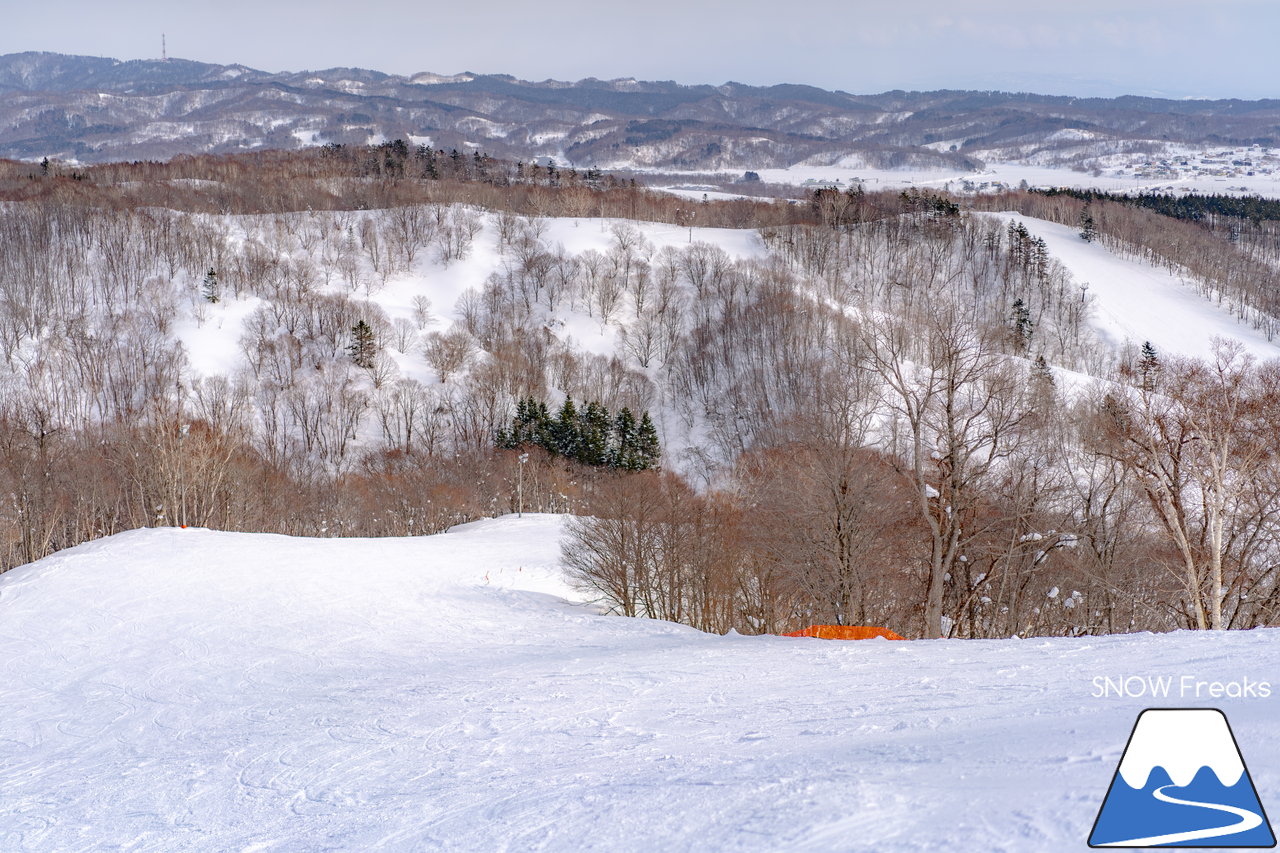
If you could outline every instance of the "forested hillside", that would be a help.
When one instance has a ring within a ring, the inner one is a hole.
[[[667,618],[715,631],[774,632],[818,622],[889,624],[904,635],[976,637],[1255,626],[1279,619],[1280,363],[1266,360],[1276,328],[1275,261],[1265,229],[1244,238],[1109,200],[1019,194],[962,202],[940,194],[820,190],[802,201],[696,202],[654,193],[609,176],[398,143],[89,167],[0,164],[0,495],[0,552],[6,569],[84,540],[140,526],[179,525],[324,536],[414,535],[513,510],[574,513],[564,559],[582,585],[619,612]],[[1039,219],[1080,226],[1087,204],[1098,256],[1166,270],[1169,298],[1191,295],[1209,316],[1239,318],[1239,335],[1215,344],[1211,361],[1100,334],[1096,314],[1103,289],[1077,278],[1034,231]],[[1038,221],[982,213],[1018,208]]]
[[[276,72],[178,59],[122,61],[100,57],[28,52],[0,56],[0,156],[93,163],[205,153],[304,148],[328,143],[363,145],[401,137],[447,150],[484,150],[504,158],[564,162],[584,167],[710,171],[843,163],[857,168],[981,170],[985,163],[1007,161],[1090,170],[1117,156],[1160,156],[1187,145],[1276,145],[1280,101],[1125,98],[1077,98],[1002,91],[894,91],[860,94],[792,84],[757,86],[711,80],[700,86],[630,78],[524,81],[503,73],[420,73],[404,76],[355,67]]]

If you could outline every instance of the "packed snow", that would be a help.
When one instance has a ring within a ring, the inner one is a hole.
[[[567,584],[558,565],[561,516],[508,516],[413,539],[320,540],[175,529],[139,530],[80,546],[0,576],[0,848],[7,851],[692,850],[1056,851],[1082,849],[1139,710],[1149,706],[1220,707],[1227,713],[1263,804],[1280,812],[1280,743],[1274,695],[1178,692],[1185,681],[1262,682],[1280,668],[1280,631],[987,641],[852,642],[704,634],[681,625],[609,615]],[[1173,693],[1153,699],[1142,686],[1162,677]]]

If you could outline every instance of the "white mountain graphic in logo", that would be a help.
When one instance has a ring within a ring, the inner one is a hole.
[[[1202,847],[1271,848],[1277,843],[1224,713],[1216,709],[1149,709],[1140,713],[1089,839],[1090,847]]]

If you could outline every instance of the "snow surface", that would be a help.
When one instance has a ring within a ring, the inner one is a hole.
[[[767,251],[755,230],[701,227],[686,227],[670,224],[594,218],[552,218],[546,220],[547,230],[542,240],[550,246],[563,245],[570,253],[579,253],[594,249],[603,253],[608,251],[615,241],[612,229],[615,225],[635,228],[658,250],[668,246],[683,248],[694,242],[705,242],[717,246],[733,257],[742,259],[767,256]]]
[[[705,189],[682,186],[653,187],[652,188],[669,194],[696,201],[708,200],[717,201],[758,200],[748,195],[731,193],[712,188]]]
[[[457,319],[456,304],[468,289],[482,290],[490,275],[501,272],[508,261],[503,256],[493,214],[482,214],[480,228],[466,257],[444,265],[431,249],[421,251],[412,271],[394,274],[384,284],[365,264],[364,275],[368,285],[351,294],[337,281],[325,288],[330,292],[347,294],[357,301],[366,299],[382,308],[390,319],[413,319],[413,297],[423,295],[430,299],[432,318],[424,333],[447,331]],[[566,218],[547,218],[541,240],[551,251],[561,246],[572,255],[594,250],[606,255],[616,242],[614,227],[634,228],[656,251],[668,246],[683,248],[696,241],[717,245],[735,259],[762,258],[768,253],[755,230],[680,226],[668,224],[601,218]],[[184,305],[174,323],[174,334],[184,347],[193,376],[231,375],[247,365],[240,344],[246,319],[265,301],[257,297],[236,298],[224,288],[222,302]],[[583,351],[609,356],[617,355],[618,317],[611,325],[562,304],[547,325]],[[420,352],[412,352],[395,358],[403,376],[429,382],[438,379]],[[244,238],[240,229],[252,227],[255,217],[229,217],[234,241]]]
[[[1033,235],[1043,238],[1050,253],[1071,271],[1077,285],[1086,284],[1094,306],[1092,324],[1108,343],[1119,348],[1126,340],[1138,345],[1149,340],[1159,353],[1176,353],[1204,359],[1212,358],[1214,336],[1239,340],[1248,352],[1261,359],[1280,358],[1280,341],[1268,341],[1263,333],[1238,320],[1228,309],[1204,297],[1189,282],[1143,260],[1116,254],[1100,243],[1081,240],[1078,229],[1014,213],[994,214],[1003,220],[1020,222]]]
[[[1147,175],[1137,165],[1143,158],[1136,155],[1112,157],[1122,168],[1110,167],[1098,175],[1066,168],[1029,163],[992,161],[979,170],[910,168],[900,169],[881,169],[863,166],[857,160],[833,165],[800,164],[779,168],[753,168],[764,182],[800,186],[830,184],[845,188],[859,183],[869,190],[882,190],[927,187],[955,192],[987,192],[1018,188],[1023,180],[1031,187],[1067,187],[1133,194],[1147,192],[1222,194],[1233,195],[1254,194],[1269,198],[1280,198],[1280,173],[1271,171],[1223,176],[1205,174]],[[1201,156],[1187,153],[1190,149],[1174,148],[1164,159],[1177,160]],[[741,178],[743,169],[718,172],[726,180]],[[1255,156],[1247,149],[1237,149],[1237,156]],[[661,169],[663,175],[680,175],[681,171]],[[923,147],[945,148],[952,140]],[[706,176],[707,170],[687,172],[692,176]]]
[[[174,324],[174,335],[183,343],[189,365],[194,374],[202,376],[231,375],[244,364],[244,356],[239,343],[245,322],[264,301],[254,296],[235,297],[226,293],[218,303],[200,305],[198,309],[203,316],[181,315]]]
[[[1057,851],[1082,849],[1138,712],[1151,704],[1217,705],[1227,712],[1264,805],[1280,799],[1280,740],[1274,699],[1095,698],[1097,677],[1154,676],[1263,680],[1280,666],[1280,632],[1116,636],[1074,640],[867,642],[709,635],[669,623],[605,615],[567,587],[557,565],[560,516],[509,516],[415,539],[320,540],[175,529],[140,530],[83,545],[0,576],[0,845],[4,851],[661,850]]]

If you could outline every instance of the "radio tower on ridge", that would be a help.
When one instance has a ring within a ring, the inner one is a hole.
[[[162,61],[167,62],[167,54],[166,37],[164,33],[162,33]]]

